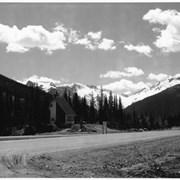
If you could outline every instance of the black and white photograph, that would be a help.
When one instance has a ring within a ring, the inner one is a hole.
[[[0,2],[0,178],[180,178],[180,2],[34,2]]]

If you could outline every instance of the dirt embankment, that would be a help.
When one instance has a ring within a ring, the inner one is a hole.
[[[0,169],[5,168],[0,172],[0,177],[55,177],[53,178],[68,177],[72,178],[79,177],[110,177],[125,177],[123,178],[130,177],[170,177],[168,178],[176,177],[180,177],[180,138],[178,135],[177,137],[173,137],[156,140],[146,141],[137,142],[126,145],[122,145],[109,147],[93,148],[88,149],[86,148],[79,150],[73,150],[64,151],[53,153],[47,153],[39,155],[31,156],[16,155],[9,158],[5,157],[1,158],[1,162]]]

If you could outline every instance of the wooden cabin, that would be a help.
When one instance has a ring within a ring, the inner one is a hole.
[[[51,102],[49,107],[50,111],[50,119],[52,123],[57,124],[60,128],[60,126],[66,124],[70,124],[68,125],[74,124],[75,120],[76,114],[64,97],[55,97]]]

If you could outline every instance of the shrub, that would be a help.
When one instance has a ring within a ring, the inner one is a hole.
[[[32,135],[36,134],[36,130],[35,127],[34,127],[30,125],[25,125],[24,128],[24,135]]]
[[[71,126],[71,130],[74,132],[76,132],[80,130],[80,124],[74,124]]]

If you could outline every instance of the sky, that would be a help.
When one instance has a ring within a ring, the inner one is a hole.
[[[0,74],[4,75],[15,80],[24,81],[31,77],[51,79],[60,84],[71,83],[76,82],[89,85],[99,85],[117,92],[129,94],[137,91],[143,88],[180,73],[180,3],[134,3],[129,3],[0,3]]]

